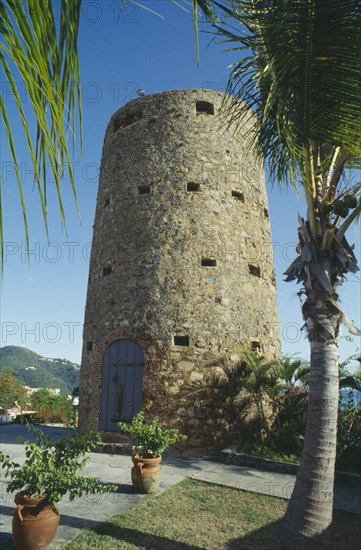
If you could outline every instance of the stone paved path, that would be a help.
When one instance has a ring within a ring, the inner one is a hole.
[[[146,495],[137,495],[133,493],[130,479],[131,459],[127,456],[109,454],[91,453],[91,459],[83,473],[98,476],[103,482],[119,484],[119,493],[82,497],[71,502],[65,496],[59,505],[61,513],[60,525],[52,548],[56,550],[77,536],[83,528],[92,526],[105,521],[109,518],[150,497]],[[161,489],[164,490],[187,477],[278,497],[290,498],[296,476],[262,471],[252,468],[224,464],[210,459],[167,456],[163,460]],[[6,493],[6,483],[1,476],[0,481],[0,550],[14,550],[11,540],[11,524],[14,511],[13,495]],[[29,437],[24,426],[9,425],[0,427],[0,438],[1,450],[19,462],[24,458],[24,447],[16,442],[16,435],[20,433],[25,437]],[[338,486],[335,491],[335,508],[355,513],[361,514],[360,487],[356,485]],[[63,435],[64,430],[57,428],[46,429],[54,439]]]

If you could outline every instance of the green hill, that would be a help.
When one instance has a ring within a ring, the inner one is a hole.
[[[0,372],[7,370],[11,370],[16,374],[18,379],[26,385],[33,388],[40,388],[44,387],[53,388],[59,388],[62,394],[71,394],[74,388],[79,385],[80,365],[64,359],[43,357],[32,351],[26,348],[14,346],[5,346],[0,349]]]

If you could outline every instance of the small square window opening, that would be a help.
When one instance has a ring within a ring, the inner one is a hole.
[[[138,186],[138,194],[141,196],[145,195],[149,195],[151,193],[151,189],[150,185],[140,185],[142,186]]]
[[[120,129],[128,126],[139,120],[143,117],[143,112],[141,111],[134,111],[136,112],[121,115],[113,121],[113,132],[115,132]]]
[[[255,266],[255,265],[250,264],[248,265],[249,273],[254,276],[259,277],[261,276],[261,271],[259,266]]]
[[[179,346],[188,347],[189,345],[189,336],[187,335],[179,336],[181,335],[176,336],[175,334],[174,339],[174,344],[175,346]]]
[[[197,114],[200,114],[215,115],[214,106],[212,103],[205,101],[196,101],[196,110]]]
[[[201,187],[199,183],[192,182],[188,182],[187,185],[187,192],[199,192],[201,191]]]
[[[103,268],[103,276],[107,276],[111,274],[112,272],[112,268],[111,266],[107,266]]]
[[[252,341],[251,344],[251,351],[254,352],[259,353],[261,350],[261,346],[259,341]]]
[[[202,258],[201,265],[207,267],[216,267],[217,265],[217,260],[213,258]]]
[[[245,202],[244,196],[242,192],[238,190],[232,190],[232,197],[237,200],[243,203]]]

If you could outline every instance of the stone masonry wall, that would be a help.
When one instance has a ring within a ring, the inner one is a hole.
[[[235,139],[233,129],[225,130],[218,115],[224,94],[203,90],[182,90],[141,97],[131,102],[114,114],[107,128],[103,151],[90,268],[84,328],[84,340],[80,390],[81,394],[80,427],[84,427],[87,418],[99,416],[102,359],[105,348],[120,338],[129,338],[141,346],[145,354],[144,400],[153,399],[155,413],[180,427],[187,425],[192,440],[197,440],[197,420],[193,414],[191,402],[180,410],[176,397],[183,386],[203,379],[208,362],[224,356],[236,362],[241,344],[248,344],[270,358],[280,352],[279,326],[272,245],[263,170],[250,145]]]

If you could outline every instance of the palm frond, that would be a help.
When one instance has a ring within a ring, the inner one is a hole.
[[[80,146],[82,118],[79,63],[77,47],[81,0],[63,0],[61,4],[61,15],[59,24],[56,20],[52,1],[25,0],[21,3],[4,0],[0,5],[0,24],[3,41],[0,48],[0,64],[13,95],[14,100],[11,107],[15,107],[21,120],[25,138],[34,171],[34,179],[38,189],[45,227],[47,233],[47,195],[48,165],[53,175],[57,192],[61,220],[66,228],[65,213],[63,204],[61,183],[65,164],[75,199],[77,205],[75,183],[68,140],[70,134],[75,147],[75,123],[79,123]],[[13,135],[13,118],[14,108],[10,109],[2,95],[0,98],[1,116],[6,132],[9,148],[15,168],[16,177],[23,214],[27,246],[29,246],[29,240],[26,207],[16,145],[20,140]],[[26,88],[37,123],[35,137],[28,121],[29,117],[22,104],[18,91],[19,85],[15,82],[20,79]],[[3,226],[0,226],[0,251],[4,240]]]
[[[316,141],[340,146],[352,157],[361,158],[361,103],[359,89],[361,73],[361,6],[358,0],[252,0],[227,0],[214,2],[225,14],[227,19],[225,23],[214,24],[215,30],[227,45],[233,45],[234,50],[246,53],[233,67],[228,85],[229,96],[225,105],[225,114],[229,122],[236,123],[242,132],[243,122],[249,108],[253,109],[255,116],[253,132],[260,153],[269,163],[272,176],[280,182],[297,181],[297,175],[303,172],[305,165],[305,146]]]
[[[294,358],[288,355],[283,355],[281,362],[281,376],[285,383],[289,386],[294,386],[297,382],[301,382],[303,385],[307,385],[309,381],[310,365],[306,360],[299,358]]]

